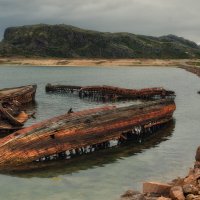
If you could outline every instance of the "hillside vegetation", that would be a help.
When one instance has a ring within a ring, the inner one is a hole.
[[[82,29],[66,25],[50,25],[41,24],[37,25],[33,25],[17,27],[12,27],[5,29],[4,38],[0,44],[0,56],[18,56],[33,57],[37,56],[42,57],[75,58],[200,58],[200,47],[195,43],[186,39],[172,35],[170,35],[159,37],[155,37],[131,34],[132,33],[111,33],[92,31]]]

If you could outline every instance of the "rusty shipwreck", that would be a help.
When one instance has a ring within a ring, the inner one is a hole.
[[[76,93],[81,99],[86,98],[102,101],[111,101],[116,100],[114,101],[125,100],[132,100],[139,99],[146,100],[159,99],[169,97],[175,98],[175,94],[174,91],[168,90],[163,89],[165,88],[159,87],[140,89],[131,89],[116,87],[106,85],[88,86],[84,86],[64,85],[59,85],[47,84],[45,89],[47,93]]]
[[[21,105],[26,104],[35,100],[35,95],[37,87],[36,85],[29,85],[25,86],[11,88],[7,88],[0,90],[0,101],[7,102],[18,101]]]
[[[17,130],[23,127],[24,123],[28,120],[28,115],[24,110],[23,112],[23,107],[24,105],[35,101],[35,95],[37,86],[35,85],[29,85],[27,86],[18,87],[12,88],[8,88],[0,90],[0,133],[6,133],[12,131]]]
[[[4,169],[15,168],[32,163],[48,162],[52,160],[61,159],[69,159],[75,156],[95,151],[104,148],[110,147],[124,143],[128,140],[137,139],[150,135],[170,121],[176,108],[175,104],[173,99],[161,99],[140,104],[123,107],[118,108],[114,106],[107,106],[67,114],[50,119],[20,130],[0,140],[0,168]]]

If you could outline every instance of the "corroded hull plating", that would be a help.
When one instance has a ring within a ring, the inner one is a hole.
[[[163,88],[157,87],[159,88],[147,88],[138,90],[136,89],[129,89],[110,86],[105,86],[107,85],[101,86],[82,86],[60,85],[55,85],[47,84],[46,87],[46,92],[70,93],[77,92],[80,98],[93,98],[97,99],[108,100],[133,99],[153,99],[158,98],[175,97],[175,93],[173,91],[167,90]]]
[[[7,88],[0,90],[0,101],[5,102],[9,102],[16,101],[20,103],[20,104],[24,104],[32,102],[35,100],[35,95],[37,87],[36,85],[26,85],[28,86],[24,86],[12,88]]]
[[[49,161],[58,158],[69,159],[71,155],[86,153],[102,147],[107,147],[116,145],[141,134],[149,133],[161,125],[166,123],[171,120],[174,111],[176,107],[174,101],[169,99],[167,100],[160,100],[143,104],[119,108],[113,107],[106,107],[87,110],[64,115],[45,121],[18,131],[0,140],[0,168],[10,168],[24,165],[36,161]]]
[[[25,86],[12,88],[8,88],[0,90],[0,133],[9,133],[9,132],[21,129],[26,121],[27,121],[29,116],[22,110],[22,106],[31,102],[34,102],[35,98],[35,95],[37,86],[35,85],[29,85]]]
[[[6,133],[12,130],[17,130],[21,128],[28,119],[28,114],[27,114],[23,111],[18,110],[20,109],[12,108],[14,107],[10,105],[10,107],[4,108],[1,102],[0,103],[0,133]]]

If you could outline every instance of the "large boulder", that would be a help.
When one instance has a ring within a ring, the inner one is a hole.
[[[143,185],[143,193],[148,194],[155,194],[164,195],[169,194],[169,193],[171,186],[172,185],[166,184],[165,184],[157,182],[144,182]]]

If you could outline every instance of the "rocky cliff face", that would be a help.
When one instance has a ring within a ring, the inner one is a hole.
[[[193,58],[200,57],[200,47],[195,43],[176,36],[171,35],[160,37],[154,37],[130,34],[131,33],[105,33],[80,29],[72,26],[62,25],[45,25],[42,24],[38,25],[17,27],[12,27],[5,30],[4,38],[0,45],[0,56],[25,56],[29,57],[34,56],[46,57],[77,58]]]

